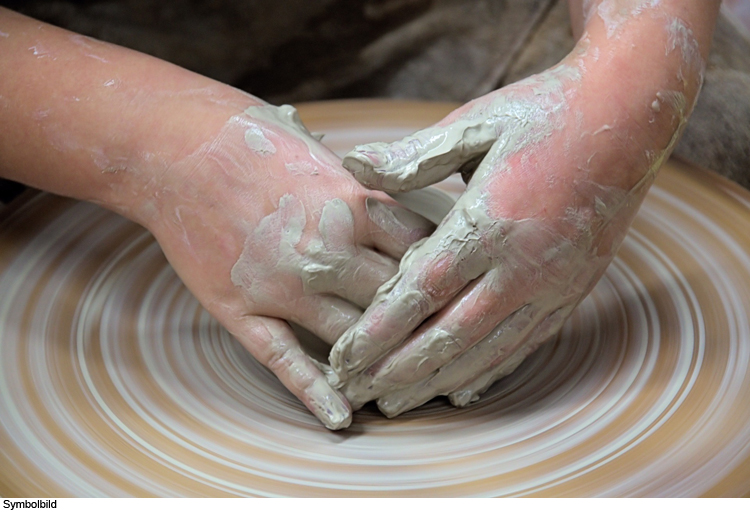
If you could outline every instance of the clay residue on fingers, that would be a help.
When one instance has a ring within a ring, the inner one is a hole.
[[[469,162],[479,160],[492,149],[502,156],[516,152],[547,137],[563,124],[558,117],[567,106],[566,90],[581,77],[579,69],[563,64],[519,82],[508,92],[493,93],[474,101],[463,112],[452,114],[436,126],[422,130],[393,143],[374,143],[358,146],[344,157],[343,165],[365,186],[393,192],[403,192],[428,186],[458,171]]]
[[[446,257],[450,262],[450,275],[444,278],[466,284],[495,268],[511,268],[518,272],[526,269],[526,273],[537,281],[541,272],[546,293],[534,296],[534,306],[541,311],[547,311],[576,302],[586,293],[585,286],[576,281],[576,277],[588,267],[605,265],[614,253],[592,253],[592,247],[601,229],[618,210],[606,204],[613,202],[612,191],[621,198],[624,191],[620,189],[602,189],[602,198],[592,200],[591,221],[580,222],[575,216],[565,220],[570,239],[551,230],[540,220],[531,218],[519,220],[493,217],[482,200],[468,192],[458,201],[457,208],[448,215],[435,235],[414,245],[402,259],[399,274],[379,289],[368,312],[382,323],[386,321],[373,313],[390,309],[388,320],[398,320],[401,326],[414,329],[415,322],[439,308],[430,302],[433,292],[422,290],[421,271]],[[359,323],[350,329],[334,347],[330,362],[343,382],[367,367],[400,342],[399,331],[393,330],[391,339],[375,341],[367,329]],[[434,342],[423,349],[424,356],[442,346],[438,333]],[[390,333],[382,327],[377,332]],[[374,393],[380,390],[367,388]],[[352,393],[358,388],[349,388]]]
[[[294,196],[287,194],[281,197],[278,207],[275,211],[262,219],[254,230],[247,236],[242,253],[230,272],[233,284],[240,288],[253,304],[279,300],[280,297],[290,301],[295,297],[294,283],[287,284],[282,281],[268,284],[268,278],[265,274],[274,267],[284,270],[299,268],[301,256],[296,249],[300,242],[306,225],[306,214],[302,203]]]
[[[354,243],[354,220],[351,211],[346,203],[340,199],[334,199],[326,202],[323,208],[318,226],[321,239],[314,239],[305,250],[306,261],[300,263],[300,273],[305,293],[330,292],[337,291],[342,282],[345,273],[349,271],[348,266],[349,261],[355,256]]]
[[[311,233],[308,241],[304,240],[307,223],[307,212],[301,201],[295,196],[288,194],[282,197],[276,210],[264,218],[247,235],[242,253],[231,270],[231,281],[241,289],[248,305],[272,305],[293,310],[316,308],[310,301],[304,304],[301,299],[308,296],[325,295],[337,296],[354,304],[366,307],[375,291],[376,286],[392,276],[396,269],[395,262],[375,252],[357,246],[354,235],[354,217],[347,203],[339,198],[325,201],[316,230]],[[329,328],[350,324],[350,314],[331,308],[325,317],[319,313],[306,319],[316,319],[327,328],[326,334],[336,332]]]
[[[318,227],[320,238],[316,236],[303,248],[301,241],[307,224],[305,207],[298,198],[288,193],[280,199],[278,207],[274,212],[263,218],[255,229],[248,235],[243,252],[232,270],[232,282],[243,290],[254,304],[279,300],[279,287],[284,287],[282,282],[267,283],[268,277],[258,273],[281,271],[295,277],[305,294],[331,292],[338,287],[343,276],[348,270],[348,263],[355,254],[353,216],[347,204],[341,199],[328,200],[324,205]],[[291,289],[285,294],[290,301],[295,297],[294,283],[289,283]]]
[[[347,400],[333,390],[325,376],[320,376],[315,379],[312,385],[308,388],[310,395],[309,403],[312,407],[310,408],[312,413],[330,430],[337,430],[344,429],[350,426],[352,421],[352,413]]]
[[[372,197],[368,197],[365,202],[366,210],[371,221],[384,232],[389,235],[392,239],[400,244],[405,240],[411,240],[414,242],[424,237],[434,231],[435,225],[428,220],[397,205],[390,206],[383,203]],[[408,247],[404,246],[405,251]]]
[[[266,331],[260,347],[251,350],[291,391],[295,393],[308,408],[328,429],[337,430],[350,426],[352,417],[348,401],[332,389],[321,370],[319,364],[304,352],[291,329],[283,321],[260,317],[253,318]]]

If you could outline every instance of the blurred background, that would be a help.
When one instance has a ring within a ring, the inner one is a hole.
[[[0,0],[0,4],[52,24],[153,55],[229,84],[277,104],[340,98],[387,98],[466,101],[547,68],[561,59],[574,46],[566,0],[89,0]],[[726,176],[750,188],[750,0],[724,0],[703,91],[676,155]],[[18,186],[0,180],[0,199],[7,201],[20,190]]]

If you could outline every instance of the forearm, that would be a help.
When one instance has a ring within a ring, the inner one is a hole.
[[[659,2],[648,0],[604,0],[588,2],[569,0],[574,27],[581,27],[584,32],[574,51],[565,61],[570,65],[580,68],[582,77],[580,97],[592,100],[590,113],[584,117],[590,121],[590,130],[602,130],[598,135],[585,138],[591,143],[591,151],[621,150],[624,155],[633,156],[637,152],[647,153],[659,165],[659,159],[669,154],[692,109],[701,87],[703,72],[719,7],[720,0],[663,0]],[[629,187],[636,184],[640,170],[629,170],[630,176],[623,175],[622,186]],[[629,130],[629,135],[611,136],[610,130]],[[608,163],[619,160],[601,154],[598,161]]]
[[[140,53],[77,35],[0,8],[0,103],[0,119],[5,125],[0,138],[0,176],[73,198],[96,201],[127,215],[132,201],[138,199],[140,190],[151,184],[154,176],[196,149],[205,140],[207,128],[220,128],[227,119],[257,101],[251,97],[217,82]],[[179,109],[189,100],[197,111],[182,116]]]

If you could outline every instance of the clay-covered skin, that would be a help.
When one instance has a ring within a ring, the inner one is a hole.
[[[399,273],[381,288],[362,318],[337,341],[330,358],[341,388],[355,409],[374,399],[383,413],[391,417],[418,406],[439,395],[448,395],[453,405],[462,406],[477,399],[493,382],[514,370],[530,352],[559,331],[566,318],[595,285],[615,255],[657,171],[672,150],[700,89],[711,28],[693,28],[699,8],[685,10],[679,2],[651,0],[607,0],[585,3],[586,31],[573,52],[555,68],[470,102],[434,126],[391,144],[379,143],[360,146],[346,156],[343,163],[364,186],[398,192],[426,186],[459,171],[471,176],[466,190],[432,236],[414,245],[401,261]],[[708,8],[714,17],[718,4]]]
[[[140,223],[154,234],[167,258],[195,297],[263,364],[267,366],[330,429],[347,426],[351,419],[350,405],[326,380],[327,369],[304,353],[288,322],[295,322],[332,344],[359,316],[379,286],[396,272],[398,260],[412,243],[431,232],[435,226],[400,207],[384,193],[366,190],[341,166],[341,159],[320,144],[306,129],[291,106],[273,107],[243,92],[146,55],[77,35],[0,8],[0,70],[15,73],[0,76],[0,116],[15,127],[0,136],[0,169],[2,175],[37,188],[102,205]]]
[[[267,366],[330,429],[346,428],[352,419],[350,405],[325,379],[331,368],[308,357],[286,321],[294,322],[332,344],[357,320],[380,286],[397,272],[398,261],[409,245],[431,232],[435,225],[401,208],[385,194],[365,190],[342,168],[339,159],[310,135],[291,106],[254,105],[230,118],[212,138],[170,168],[153,191],[154,200],[141,202],[140,218],[149,225],[176,271],[207,308],[260,362]]]
[[[350,405],[326,380],[327,369],[307,356],[287,322],[295,322],[332,344],[359,316],[379,286],[397,271],[397,262],[411,244],[432,231],[435,226],[401,208],[385,194],[363,189],[341,165],[341,160],[310,135],[291,106],[271,107],[250,95],[149,56],[65,31],[0,8],[0,70],[14,73],[0,76],[0,118],[15,125],[0,135],[0,170],[3,176],[54,193],[95,202],[143,225],[155,235],[171,264],[194,295],[261,363],[267,366],[330,429],[347,426],[351,419]]]

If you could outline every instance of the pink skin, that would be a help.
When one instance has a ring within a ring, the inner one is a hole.
[[[600,16],[588,16],[585,36],[560,66],[482,97],[458,109],[436,125],[390,145],[360,146],[343,161],[360,181],[372,188],[409,189],[441,180],[478,155],[484,156],[462,197],[430,238],[413,247],[403,258],[398,276],[384,287],[362,317],[335,345],[330,359],[354,408],[375,398],[385,414],[393,416],[443,394],[462,405],[486,389],[517,352],[525,356],[558,331],[575,306],[588,294],[614,257],[662,161],[668,156],[697,96],[719,2],[663,0],[655,7],[642,10],[610,36]],[[464,141],[449,156],[442,153],[454,138],[444,132],[451,124],[471,139],[479,125],[497,133],[494,143]],[[696,58],[673,46],[668,26],[677,18],[686,25],[700,55]],[[683,107],[668,101],[670,92],[685,98]]]
[[[321,368],[306,355],[286,321],[296,321],[332,344],[359,316],[379,286],[396,272],[398,261],[410,245],[434,229],[427,221],[399,209],[400,223],[390,211],[367,199],[399,207],[388,195],[361,187],[341,165],[339,159],[319,143],[304,139],[304,132],[250,117],[244,110],[264,103],[244,93],[148,56],[78,36],[0,8],[0,30],[9,35],[0,41],[0,70],[15,73],[0,76],[0,120],[14,125],[0,136],[0,174],[25,184],[70,197],[94,201],[141,224],[153,233],[178,274],[203,305],[263,364],[329,428],[346,427],[352,418],[348,402],[328,383]],[[357,272],[324,290],[304,287],[302,262],[326,262],[332,253],[358,262]],[[278,265],[283,220],[275,230],[272,221],[285,213],[279,204],[293,200],[305,223],[287,266]],[[331,201],[350,216],[350,226],[319,229],[322,214]],[[276,152],[253,149],[244,134],[255,125]],[[238,268],[233,284],[233,268],[243,256],[252,272]],[[31,48],[47,50],[44,55],[32,53]]]

